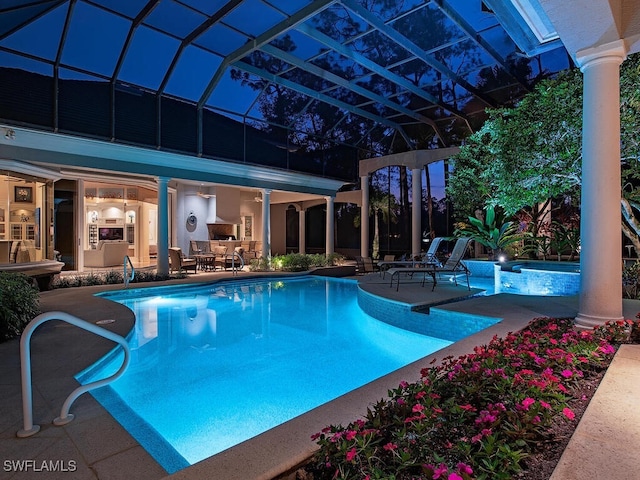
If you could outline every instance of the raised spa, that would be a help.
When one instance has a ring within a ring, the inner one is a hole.
[[[494,271],[495,293],[513,293],[529,295],[540,295],[559,296],[574,295],[578,294],[580,286],[580,265],[576,262],[553,262],[532,260],[530,261],[512,261],[494,264]]]

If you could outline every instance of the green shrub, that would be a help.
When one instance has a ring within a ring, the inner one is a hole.
[[[457,237],[468,237],[490,250],[490,259],[497,259],[501,253],[506,252],[507,248],[523,239],[526,233],[519,231],[519,225],[511,221],[506,221],[505,216],[500,212],[496,212],[494,208],[490,206],[486,208],[485,216],[482,220],[471,216],[468,217],[468,223],[461,222],[457,224],[454,234]]]
[[[325,254],[309,254],[292,253],[284,255],[276,256],[272,258],[272,266],[273,270],[294,272],[299,271],[305,271],[314,268],[329,266],[341,265],[345,260],[344,256],[338,253],[333,253],[327,257]]]
[[[270,271],[271,269],[268,259],[264,257],[260,257],[260,258],[253,259],[250,261],[249,268],[250,271]]]
[[[39,295],[38,290],[33,284],[32,280],[24,274],[16,273],[0,272],[0,341],[4,341],[20,335],[26,326],[35,316],[39,314]]]
[[[640,299],[640,261],[637,261],[632,264],[624,266],[622,274],[623,294],[623,298],[636,299]]]
[[[309,254],[308,256],[307,254],[309,264],[309,268],[328,266],[328,262],[327,258],[325,254]]]
[[[91,286],[100,285],[104,284],[103,278],[99,274],[90,273],[90,274],[85,276],[81,276],[79,279],[80,286]]]
[[[172,278],[171,275],[161,275],[155,271],[135,271],[134,276],[132,283],[140,283],[158,281],[164,281]],[[186,277],[186,274],[182,273],[180,278]]]
[[[97,274],[93,273],[86,275],[62,276],[55,279],[51,288],[66,288],[86,286],[104,285],[113,284],[123,284],[124,280],[123,273],[117,270],[113,270]],[[138,283],[158,281],[164,281],[173,278],[185,278],[186,274],[180,274],[173,277],[169,275],[160,275],[155,271],[135,271],[132,283]]]
[[[107,272],[102,275],[104,283],[109,284],[119,284],[124,282],[123,275],[124,274],[119,271],[112,270]]]
[[[338,266],[343,264],[345,260],[345,257],[341,254],[337,253],[333,252],[335,253],[330,254],[326,260],[328,266]]]
[[[276,270],[286,271],[290,272],[305,271],[310,269],[313,262],[312,256],[298,253],[289,254],[273,257],[272,264]]]
[[[52,289],[61,288],[66,288],[79,287],[82,283],[82,278],[78,274],[74,276],[61,276],[55,279],[52,285]]]

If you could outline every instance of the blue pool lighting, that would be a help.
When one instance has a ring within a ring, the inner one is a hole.
[[[337,397],[449,345],[451,341],[419,334],[381,322],[365,314],[357,305],[357,281],[319,277],[294,279],[263,279],[191,286],[163,287],[105,293],[100,295],[128,306],[136,314],[136,324],[128,340],[132,350],[132,363],[124,376],[112,384],[93,392],[96,398],[168,472],[172,473],[266,431]],[[119,365],[119,354],[113,353],[78,375],[79,382],[86,383],[107,375]]]

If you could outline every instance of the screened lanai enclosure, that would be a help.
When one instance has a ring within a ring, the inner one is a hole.
[[[358,162],[362,159],[412,150],[455,146],[483,123],[486,108],[513,104],[538,81],[571,66],[571,59],[557,38],[532,38],[518,23],[513,4],[496,0],[277,0],[10,0],[0,4],[0,120],[37,129],[237,163],[312,174],[359,185]],[[371,194],[376,203],[380,224],[387,250],[407,250],[412,174],[400,166],[382,169],[371,177]],[[448,224],[444,188],[447,166],[441,162],[423,173],[424,226],[445,235]],[[335,214],[350,225],[358,224],[357,214],[344,205]],[[337,239],[350,242],[352,227],[338,228]],[[428,199],[434,199],[427,217]]]

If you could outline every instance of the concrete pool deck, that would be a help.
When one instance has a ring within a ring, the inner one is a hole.
[[[89,395],[82,395],[71,407],[76,419],[62,428],[51,425],[52,419],[58,416],[64,399],[78,385],[72,376],[112,349],[113,343],[62,322],[50,322],[37,329],[32,339],[34,421],[43,429],[32,437],[19,439],[14,435],[22,426],[19,345],[17,339],[0,345],[0,364],[4,368],[0,383],[0,447],[2,463],[0,479],[159,479],[167,477],[167,472]],[[296,466],[316,448],[309,436],[329,424],[349,422],[365,413],[369,404],[383,397],[402,380],[412,381],[418,378],[420,369],[433,358],[470,353],[475,345],[486,344],[492,337],[520,329],[533,318],[541,316],[575,316],[578,300],[574,297],[535,297],[501,294],[493,296],[481,296],[441,305],[440,309],[503,318],[497,324],[309,412],[259,436],[170,476],[174,479],[214,478],[223,480],[271,479]],[[640,346],[625,346],[617,355],[581,422],[552,480],[615,478],[636,478],[635,466],[640,459],[637,446],[640,435],[640,411],[635,403],[640,397]],[[41,295],[42,311],[61,310],[92,322],[104,319],[117,320],[106,327],[124,336],[133,327],[133,314],[126,307],[92,296],[99,291],[121,289],[121,285],[54,290]],[[467,287],[439,284],[434,293],[429,286],[421,287],[419,283],[403,283],[398,293],[375,273],[359,278],[369,293],[402,302],[421,303],[442,302],[453,297],[466,297]],[[186,279],[163,282],[162,285],[219,280],[232,277],[230,273],[193,274]],[[624,301],[625,318],[633,318],[640,309],[640,303]],[[43,462],[49,465],[57,462],[57,472],[42,471]],[[177,421],[189,412],[175,412]],[[151,284],[136,284],[134,288],[156,286]],[[625,441],[627,448],[621,450],[620,443]],[[18,464],[29,471],[19,472]],[[250,274],[241,274],[238,278],[246,278]],[[34,462],[19,464],[20,460]]]

